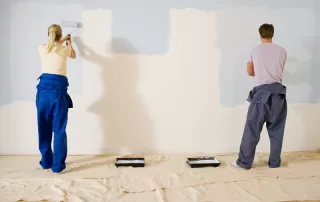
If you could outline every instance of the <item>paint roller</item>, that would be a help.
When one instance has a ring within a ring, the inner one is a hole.
[[[76,28],[67,35],[71,37],[71,33],[72,33],[82,28],[82,24],[80,22],[74,21],[62,21],[61,24],[62,27]],[[68,43],[67,44],[68,46]]]

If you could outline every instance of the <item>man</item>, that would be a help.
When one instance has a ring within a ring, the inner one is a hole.
[[[261,44],[253,48],[247,65],[247,72],[249,76],[255,77],[256,85],[250,93],[247,100],[251,103],[250,104],[248,111],[238,159],[231,165],[246,169],[250,169],[253,163],[256,149],[264,123],[266,123],[266,127],[270,138],[270,154],[268,164],[270,168],[275,168],[280,167],[281,161],[281,153],[287,113],[286,87],[282,85],[282,75],[286,59],[286,50],[272,42],[272,39],[274,35],[274,28],[272,24],[262,24],[259,29]]]

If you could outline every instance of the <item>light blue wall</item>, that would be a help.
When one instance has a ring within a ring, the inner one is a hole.
[[[0,25],[1,29],[0,36],[0,105],[3,104],[10,103],[12,100],[11,76],[10,55],[10,38],[11,16],[11,9],[10,0],[5,0],[1,2],[0,13]]]
[[[142,54],[165,54],[169,48],[169,8],[197,8],[209,11],[222,10],[226,8],[265,8],[271,11],[287,8],[307,8],[315,12],[317,21],[315,33],[308,36],[300,36],[295,39],[290,36],[278,36],[278,41],[282,45],[283,38],[289,38],[288,45],[291,41],[300,40],[308,51],[310,58],[306,61],[300,61],[292,57],[288,63],[300,68],[295,72],[289,71],[285,73],[284,82],[288,88],[289,103],[316,103],[320,93],[317,89],[320,83],[318,78],[320,62],[318,58],[319,48],[319,21],[320,17],[319,10],[319,1],[313,0],[246,0],[242,1],[238,0],[89,0],[58,0],[54,1],[48,0],[22,0],[26,2],[34,1],[53,6],[79,5],[84,9],[94,9],[101,8],[112,9],[113,20],[112,35],[114,39],[123,39],[131,44],[132,49],[122,44],[121,40],[112,40],[112,51],[119,53]],[[37,55],[37,45],[46,37],[40,37],[36,34],[29,35],[28,41],[19,49],[28,53],[22,55],[21,51],[12,55],[13,61],[10,62],[10,52],[5,47],[9,47],[10,27],[17,26],[19,22],[11,23],[10,6],[7,0],[1,3],[0,14],[1,31],[0,40],[1,45],[0,94],[0,105],[14,101],[34,101],[36,79],[40,73],[39,64],[39,59]],[[245,102],[248,91],[253,85],[252,79],[248,78],[245,72],[245,65],[247,57],[247,50],[243,50],[240,46],[248,40],[256,37],[256,42],[259,43],[257,33],[246,32],[247,22],[235,22],[229,19],[237,18],[237,16],[221,16],[216,19],[217,47],[221,52],[220,67],[220,90],[221,104],[231,107]],[[71,63],[70,78],[72,82],[71,93],[81,92],[81,71],[77,70],[81,64],[81,58]],[[229,23],[243,24],[243,29],[239,28],[232,33],[228,27]],[[296,24],[297,29],[308,25]],[[278,29],[285,29],[285,27],[276,27],[276,34]],[[250,49],[252,45],[251,41],[246,49]],[[44,30],[39,36],[46,36]],[[276,20],[281,22],[281,14]],[[241,38],[237,37],[237,32],[241,34]],[[77,15],[77,11],[70,11]],[[47,18],[43,14],[40,18]]]
[[[320,101],[320,89],[319,91],[320,83],[320,1],[315,1],[315,5],[314,8],[316,16],[316,32],[314,37],[312,37],[313,39],[312,46],[313,44],[312,56],[312,60],[311,67],[309,75],[310,75],[310,81],[308,77],[307,77],[305,82],[309,83],[312,87],[312,93],[311,93],[309,98],[306,103],[319,103]]]

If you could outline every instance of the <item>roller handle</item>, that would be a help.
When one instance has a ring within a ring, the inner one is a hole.
[[[68,34],[69,37],[71,37],[71,34]],[[68,45],[68,42],[66,42],[66,45]]]

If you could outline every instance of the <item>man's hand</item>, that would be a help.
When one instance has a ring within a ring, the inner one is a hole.
[[[253,62],[248,62],[247,65],[247,71],[248,75],[254,77],[255,75],[254,71],[254,67]]]

